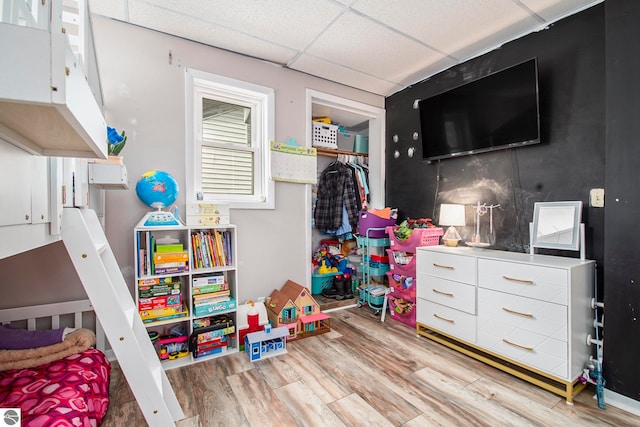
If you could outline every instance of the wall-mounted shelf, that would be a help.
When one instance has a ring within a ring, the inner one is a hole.
[[[368,154],[364,153],[360,153],[351,151],[324,148],[316,147],[318,156],[333,157],[337,157],[339,153],[340,154],[360,156],[364,157],[368,157]]]

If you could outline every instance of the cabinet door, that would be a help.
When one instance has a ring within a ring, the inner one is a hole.
[[[0,210],[0,226],[27,224],[31,223],[32,219],[32,213],[31,209],[32,199],[32,183],[34,178],[32,170],[34,156],[8,143],[0,142],[0,169],[3,173],[3,179],[0,180],[0,193],[2,196],[4,208]]]

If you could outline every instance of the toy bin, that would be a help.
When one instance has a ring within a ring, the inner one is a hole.
[[[340,273],[332,273],[322,274],[312,273],[312,287],[311,291],[312,295],[316,295],[321,294],[323,289],[327,289],[331,287],[333,283],[334,276]]]
[[[390,273],[392,273],[410,277],[416,277],[416,258],[415,254],[409,252],[399,251],[388,249],[386,250],[389,256]]]
[[[359,216],[359,234],[365,237],[374,238],[387,238],[386,228],[394,225],[396,220],[393,218],[386,219],[367,211],[360,211]],[[370,229],[376,229],[374,230],[368,230]]]
[[[408,276],[403,276],[403,275],[391,272],[387,272],[388,282],[389,283],[390,295],[407,300],[412,302],[416,302],[416,281],[414,277]]]
[[[414,252],[416,247],[425,246],[435,246],[439,245],[440,238],[444,233],[443,229],[439,227],[427,228],[414,228],[409,238],[405,240],[401,240],[396,237],[393,231],[399,228],[396,226],[390,226],[386,228],[386,232],[389,236],[391,249],[396,250]]]
[[[398,321],[413,328],[416,328],[416,304],[394,296],[392,295],[387,295],[389,311],[391,319]]]

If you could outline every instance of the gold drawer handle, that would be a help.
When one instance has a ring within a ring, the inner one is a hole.
[[[517,347],[528,351],[532,351],[534,350],[533,347],[530,347],[517,344],[512,342],[508,340],[503,338],[503,342]]]
[[[435,263],[433,263],[433,266],[437,268],[442,268],[452,270],[455,268],[453,266],[443,265]]]
[[[433,316],[439,319],[446,321],[450,323],[455,323],[455,321],[451,319],[449,319],[442,317],[437,314],[433,314]]]
[[[525,313],[509,309],[510,308],[504,307],[502,309],[507,312],[530,318],[533,318],[533,315],[530,313]]]
[[[452,297],[455,295],[452,293],[444,292],[436,289],[432,289],[433,292],[436,293],[447,296]]]
[[[502,276],[504,280],[513,281],[526,284],[531,284],[535,283],[531,280],[527,280],[523,279],[514,278],[507,276]]]

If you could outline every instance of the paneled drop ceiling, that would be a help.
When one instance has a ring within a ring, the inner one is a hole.
[[[556,21],[599,3],[604,0],[108,0],[89,0],[90,12],[263,60],[380,95],[388,96],[452,66],[492,50],[505,43],[530,33],[543,30]]]

